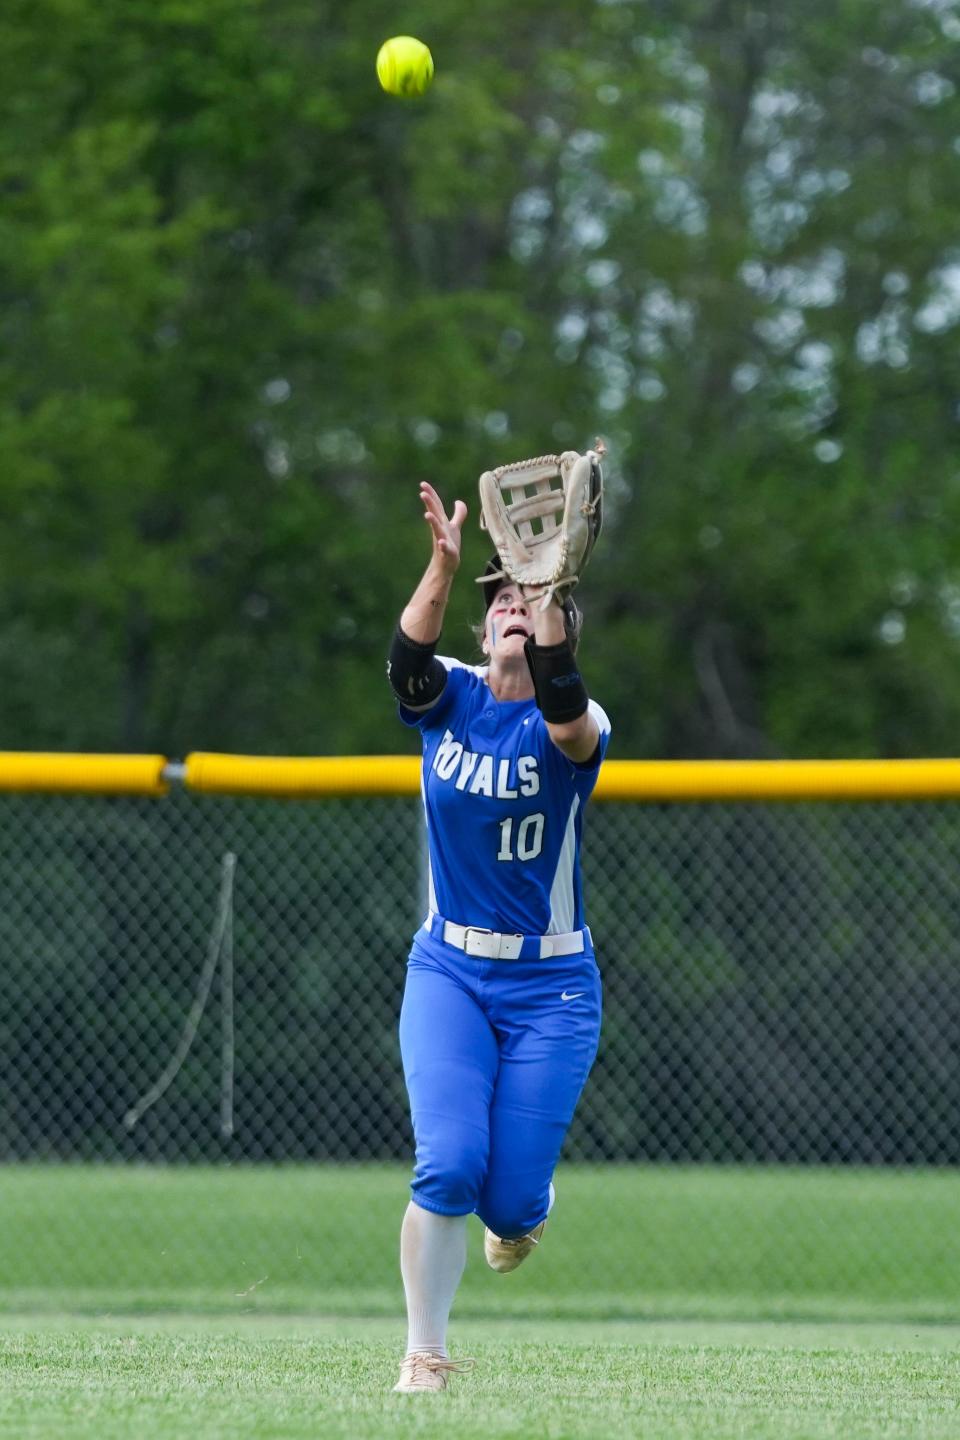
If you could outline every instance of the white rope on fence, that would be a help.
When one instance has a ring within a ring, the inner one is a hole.
[[[223,857],[218,907],[208,946],[207,954],[195,996],[174,1053],[158,1080],[125,1114],[124,1123],[131,1131],[143,1116],[163,1095],[175,1079],[190,1050],[201,1020],[218,963],[222,961],[221,976],[222,1026],[221,1131],[225,1136],[233,1133],[234,1030],[233,1025],[233,896],[236,856],[228,852]]]

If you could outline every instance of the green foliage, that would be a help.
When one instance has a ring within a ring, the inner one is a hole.
[[[415,484],[424,476],[472,502],[479,470],[506,457],[609,438],[610,530],[584,585],[590,686],[614,716],[619,754],[914,754],[952,751],[960,713],[957,425],[955,178],[959,66],[950,7],[817,0],[799,9],[746,0],[584,7],[569,0],[413,5],[403,24],[433,46],[438,79],[422,103],[398,103],[377,91],[372,61],[396,14],[372,0],[342,8],[300,0],[11,0],[0,23],[0,663],[5,693],[2,746],[380,752],[414,743],[393,721],[382,677],[384,640],[427,555]],[[444,644],[467,654],[476,574],[487,554],[474,517]]]

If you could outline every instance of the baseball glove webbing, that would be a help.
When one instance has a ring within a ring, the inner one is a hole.
[[[536,592],[544,610],[555,595],[560,601],[574,589],[600,531],[602,520],[602,474],[599,461],[605,450],[598,440],[596,449],[583,455],[568,450],[561,455],[545,455],[503,465],[480,477],[481,523],[494,541],[502,568],[500,575],[492,572],[480,577],[479,584],[501,576]]]

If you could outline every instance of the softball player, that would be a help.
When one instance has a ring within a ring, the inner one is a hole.
[[[444,1390],[449,1372],[473,1364],[449,1360],[445,1343],[449,1313],[466,1261],[466,1218],[475,1212],[484,1224],[486,1261],[498,1272],[514,1270],[539,1242],[553,1198],[552,1177],[566,1131],[597,1051],[601,1011],[601,988],[590,932],[583,919],[579,859],[582,814],[607,746],[611,726],[600,707],[588,699],[574,656],[581,617],[570,599],[542,611],[503,576],[485,581],[484,666],[476,667],[434,655],[457,565],[466,506],[458,500],[449,518],[435,489],[425,482],[419,490],[433,542],[433,555],[392,640],[388,672],[404,723],[420,728],[423,740],[422,788],[429,848],[429,910],[411,950],[400,1022],[400,1043],[416,1143],[415,1176],[401,1234],[401,1268],[408,1310],[408,1344],[396,1390],[406,1393]]]

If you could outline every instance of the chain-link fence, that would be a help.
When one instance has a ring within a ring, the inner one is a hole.
[[[7,796],[0,800],[0,1156],[10,1161],[409,1161],[411,1140],[395,1033],[407,946],[425,908],[420,806],[416,800],[238,801],[177,793],[166,800]],[[566,1147],[567,1161],[603,1162],[584,1182],[595,1196],[620,1194],[625,1162],[786,1162],[811,1165],[949,1167],[960,1161],[960,892],[960,807],[955,803],[595,805],[587,818],[585,896],[605,986],[605,1038]],[[619,1254],[620,1280],[650,1269],[650,1253]],[[943,1268],[953,1236],[930,1234],[929,1265]],[[362,1243],[365,1215],[349,1217]],[[44,1241],[57,1244],[55,1214]]]

